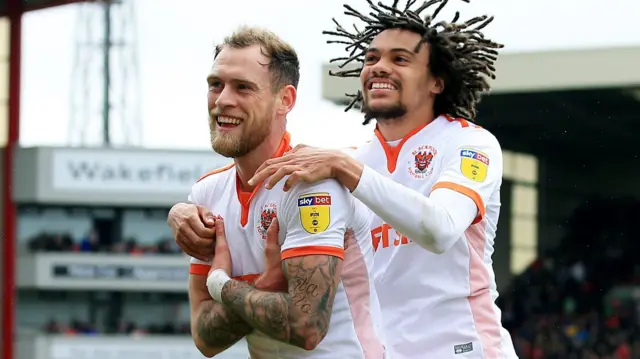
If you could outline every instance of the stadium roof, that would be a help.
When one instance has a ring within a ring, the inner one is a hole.
[[[574,90],[584,89],[627,88],[640,87],[640,72],[637,67],[640,62],[640,46],[634,47],[602,48],[596,49],[518,53],[501,54],[496,64],[497,79],[492,83],[492,93],[496,94]],[[359,80],[354,78],[344,79],[327,75],[330,69],[336,69],[335,65],[325,64],[323,68],[323,97],[331,101],[342,102],[346,99],[344,93],[352,93],[360,87]]]
[[[494,95],[485,97],[479,107],[479,124],[488,128],[499,138],[506,149],[541,155],[562,151],[583,152],[595,157],[614,154],[632,156],[637,152],[629,151],[629,143],[637,143],[637,135],[640,131],[640,70],[640,47],[599,48],[598,49],[502,54],[496,65],[498,78],[492,84]],[[353,93],[360,87],[359,80],[355,78],[346,79],[329,76],[328,71],[337,67],[326,63],[322,70],[322,92],[325,99],[338,103],[345,103],[349,100],[344,93]]]
[[[0,0],[0,16],[6,16],[9,14],[11,6],[16,4],[11,3],[21,3],[21,11],[29,11],[38,10],[46,8],[70,4],[72,3],[88,1],[86,0]],[[93,0],[87,0],[90,1],[95,1]]]

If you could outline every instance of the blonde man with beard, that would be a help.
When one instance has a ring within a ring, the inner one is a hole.
[[[290,137],[285,128],[287,115],[295,105],[300,63],[294,50],[270,31],[242,27],[216,48],[214,64],[208,78],[209,89],[208,98],[212,147],[218,153],[234,159],[233,164],[205,175],[193,187],[188,203],[177,204],[170,211],[168,222],[178,242],[187,242],[195,238],[215,238],[215,252],[212,260],[187,250],[198,258],[192,258],[189,287],[192,334],[196,346],[207,357],[219,354],[245,336],[252,358],[308,358],[381,359],[385,357],[382,343],[378,300],[369,273],[373,263],[373,249],[369,235],[370,211],[351,196],[344,186],[332,179],[311,185],[303,184],[285,192],[280,185],[267,192],[261,182],[252,187],[247,183],[261,164],[270,158],[281,156],[290,149]],[[284,275],[288,284],[281,292],[271,284]],[[268,272],[275,280],[260,274]]]

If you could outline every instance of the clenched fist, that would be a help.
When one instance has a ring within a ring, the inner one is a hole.
[[[185,203],[178,203],[171,208],[167,219],[167,223],[171,229],[176,243],[186,254],[203,261],[209,261],[213,254],[215,242],[215,223],[216,217],[205,207],[193,204]]]

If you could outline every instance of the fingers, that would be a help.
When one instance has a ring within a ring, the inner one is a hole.
[[[276,172],[282,163],[288,161],[288,158],[285,156],[277,158],[273,158],[264,162],[256,171],[254,175],[248,182],[249,185],[254,186],[261,182],[271,175]]]
[[[344,238],[344,248],[346,251],[349,247],[349,246],[354,244],[355,242],[356,244],[356,238],[355,233],[352,228],[348,228],[345,233]]]
[[[190,234],[177,233],[175,239],[177,245],[183,250],[185,254],[202,261],[208,261],[213,251],[213,240],[210,246],[211,250],[207,253],[200,247],[199,247],[194,243],[192,238],[198,238],[192,230]]]
[[[277,158],[273,158],[266,161],[262,163],[263,164],[258,167],[254,176],[254,179],[256,175],[266,169],[272,167],[272,165],[273,165],[281,161],[283,157],[279,157]]]
[[[201,220],[200,216],[194,216],[189,216],[186,220],[186,224],[198,237],[205,238],[213,238],[215,234],[215,228],[210,228]],[[215,219],[211,226],[211,227],[215,227]]]
[[[207,261],[213,253],[214,237],[215,232],[211,229],[206,229],[196,216],[194,221],[186,220],[180,223],[179,227],[174,230],[174,235],[176,242],[185,253],[195,258],[205,261]]]
[[[265,167],[262,169],[257,171],[254,175],[247,183],[251,186],[255,186],[259,183],[260,183],[277,171],[278,167],[274,165],[274,166]]]
[[[209,228],[213,228],[215,224],[215,216],[205,207],[198,205],[197,207],[200,220]]]
[[[293,153],[297,152],[297,151],[305,148],[309,148],[310,146],[303,144],[299,144],[288,153]]]
[[[214,251],[218,254],[222,251],[228,250],[228,244],[226,238],[225,230],[224,225],[224,221],[222,218],[218,218],[215,223],[215,242],[216,242]]]
[[[286,192],[288,191],[296,185],[299,181],[302,176],[303,175],[301,171],[296,171],[292,173],[291,173],[285,182],[283,186],[283,190]]]
[[[272,263],[281,261],[281,248],[279,244],[279,224],[277,218],[274,218],[271,222],[266,234],[267,235],[266,242],[265,252],[267,267]]]
[[[274,217],[271,222],[266,234],[267,236],[267,244],[274,245],[278,245],[278,241],[279,225],[277,218],[278,217]]]
[[[292,165],[286,165],[281,167],[270,177],[264,188],[269,189],[273,188],[276,184],[286,176],[291,174],[297,171],[301,170],[298,166]]]

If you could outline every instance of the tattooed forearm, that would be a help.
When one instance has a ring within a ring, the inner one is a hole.
[[[197,335],[203,343],[209,347],[216,348],[222,348],[230,346],[234,344],[252,331],[254,329],[249,325],[238,315],[232,311],[226,308],[220,303],[218,303],[213,300],[208,300],[201,304],[200,314],[197,316],[196,327]]]
[[[342,260],[334,256],[322,255],[311,255],[292,258],[283,261],[283,270],[288,280],[289,286],[289,293],[276,293],[260,291],[243,282],[235,281],[229,281],[222,290],[223,303],[244,318],[249,325],[275,339],[309,350],[315,348],[325,336],[329,326],[333,302],[339,281]]]

